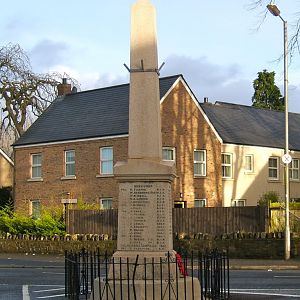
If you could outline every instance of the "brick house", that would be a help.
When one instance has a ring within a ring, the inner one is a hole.
[[[9,187],[13,186],[13,175],[14,163],[8,155],[1,149],[0,150],[0,188],[5,187]]]
[[[212,104],[205,100],[203,104],[198,102],[181,74],[160,79],[163,156],[165,160],[175,160],[177,176],[172,187],[174,207],[223,206],[255,206],[263,193],[274,190],[284,200],[284,166],[280,159],[284,153],[284,113],[241,105],[219,102]],[[56,204],[77,202],[94,203],[99,208],[117,208],[118,186],[113,174],[113,165],[118,161],[123,161],[127,159],[129,85],[126,84],[76,93],[71,91],[71,86],[64,82],[59,88],[59,96],[14,145],[15,163],[15,207],[29,212],[38,211],[43,207]],[[292,199],[300,199],[300,114],[290,113],[290,149],[293,160],[290,166],[290,195]]]
[[[71,92],[71,86],[64,82],[59,88],[59,96],[14,145],[15,165],[15,206],[17,210],[23,210],[32,213],[41,209],[41,207],[68,202],[82,201],[86,203],[95,203],[101,208],[117,208],[118,186],[113,174],[113,166],[116,162],[127,159],[128,119],[129,84],[120,85],[82,92]],[[177,177],[173,184],[173,193],[174,205],[187,207],[202,206],[222,206],[221,140],[203,112],[199,104],[182,75],[176,75],[160,79],[160,89],[162,126],[163,158],[167,160],[176,160]]]

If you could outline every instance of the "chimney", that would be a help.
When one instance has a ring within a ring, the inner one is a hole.
[[[57,86],[58,94],[58,96],[61,96],[66,95],[71,93],[71,84],[68,84],[67,82],[67,78],[63,78],[62,81],[62,83]]]
[[[204,103],[208,103],[209,102],[208,97],[204,97]]]

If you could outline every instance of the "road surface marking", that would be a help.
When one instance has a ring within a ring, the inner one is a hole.
[[[300,276],[296,276],[295,274],[295,276],[291,275],[285,275],[287,276],[282,275],[284,276],[279,275],[277,276],[273,276],[276,278],[300,278]]]
[[[56,297],[65,297],[65,294],[59,294],[61,295],[57,295],[45,296],[38,297],[36,298],[40,299],[55,298]]]
[[[49,272],[43,272],[43,274],[52,274],[61,275],[65,275],[65,273]]]
[[[43,285],[39,284],[41,285],[31,285],[29,286],[42,287],[64,287],[64,285],[49,285],[41,284]]]
[[[63,290],[66,288],[58,288],[54,289],[40,290],[34,291],[34,293],[45,292],[52,291]]]
[[[28,285],[23,285],[22,288],[23,300],[30,300],[29,290],[28,289]]]

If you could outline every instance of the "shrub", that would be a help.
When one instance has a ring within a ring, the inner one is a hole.
[[[258,202],[258,205],[261,206],[270,206],[270,202],[271,203],[279,202],[279,194],[277,192],[273,191],[269,191],[269,192],[264,193],[260,198]]]
[[[100,208],[99,204],[95,203],[88,203],[84,202],[83,198],[81,197],[79,197],[77,201],[77,204],[76,209],[83,210],[93,210],[100,209]]]
[[[43,212],[41,218],[35,220],[30,217],[19,214],[12,211],[10,207],[5,207],[0,210],[0,232],[4,233],[17,234],[30,234],[39,236],[43,235],[46,236],[61,235],[65,234],[65,225],[62,218],[62,214],[60,214],[56,211],[52,212],[48,211]]]
[[[35,219],[35,224],[36,228],[35,228],[37,236],[38,235],[50,236],[57,235],[61,235],[65,234],[65,225],[62,219],[63,218],[57,218],[57,216],[50,215],[52,214],[48,212],[42,214],[42,217],[36,220]]]

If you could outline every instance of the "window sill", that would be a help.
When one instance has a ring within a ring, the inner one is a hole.
[[[29,182],[43,182],[43,178],[39,177],[41,178],[32,178],[26,180]]]
[[[114,174],[98,174],[97,173],[96,178],[101,178],[114,177]]]
[[[75,175],[73,176],[67,176],[61,177],[61,180],[76,180],[76,176]]]
[[[291,179],[290,177],[290,182],[292,182],[299,183],[300,181],[299,179]]]
[[[201,179],[208,177],[205,175],[194,175],[194,178],[201,178],[199,179],[203,178]]]
[[[276,179],[268,179],[268,183],[282,183],[282,180]]]
[[[245,171],[244,174],[247,175],[256,175],[256,173],[252,171]]]
[[[230,178],[222,177],[222,180],[227,181],[234,181],[234,178]]]

